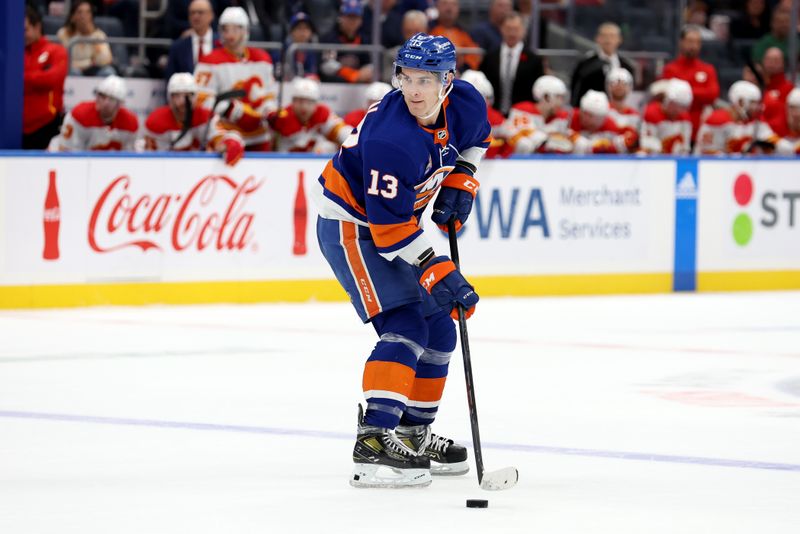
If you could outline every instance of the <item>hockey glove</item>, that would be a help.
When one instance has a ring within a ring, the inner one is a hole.
[[[244,156],[244,145],[242,141],[234,138],[227,138],[222,141],[224,148],[223,155],[225,163],[230,166],[234,166]]]
[[[447,232],[447,224],[452,218],[456,218],[456,231],[459,231],[469,216],[479,185],[478,181],[473,176],[475,168],[467,162],[457,162],[455,168],[445,179],[435,201],[431,218],[443,231]]]
[[[470,317],[474,312],[479,297],[472,286],[468,283],[452,261],[446,256],[439,256],[432,259],[425,265],[423,273],[420,279],[420,284],[434,299],[438,305],[443,306],[452,305],[452,310],[450,314],[452,318],[458,320],[458,314],[456,306],[463,306],[466,318]]]

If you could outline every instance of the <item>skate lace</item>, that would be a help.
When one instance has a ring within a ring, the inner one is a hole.
[[[418,456],[417,451],[407,446],[391,432],[384,432],[382,440],[385,446],[390,450],[398,454],[405,456]]]
[[[430,441],[427,448],[441,453],[446,454],[448,448],[453,442],[454,444],[453,440],[431,433],[430,437]]]

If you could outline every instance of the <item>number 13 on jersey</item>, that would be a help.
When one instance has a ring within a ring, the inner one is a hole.
[[[381,178],[379,171],[373,169],[370,171],[371,179],[370,186],[367,190],[367,193],[371,195],[379,195],[385,198],[390,199],[397,197],[398,183],[398,179],[390,174],[384,174]],[[378,183],[380,178],[383,183]]]

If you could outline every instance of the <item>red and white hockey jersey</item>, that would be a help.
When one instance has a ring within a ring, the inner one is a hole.
[[[569,112],[562,108],[549,117],[544,116],[536,103],[529,101],[514,104],[510,110],[505,129],[509,144],[513,148],[521,138],[526,137],[530,139],[535,147],[541,152],[548,137],[554,134],[564,137],[569,134]]]
[[[636,145],[638,138],[638,134],[630,128],[618,126],[611,117],[607,116],[601,126],[594,131],[582,127],[580,113],[576,112],[572,118],[570,139],[574,145],[574,154],[613,154],[617,153],[622,154],[630,152]]]
[[[155,109],[148,117],[145,123],[143,136],[145,150],[156,151],[191,151],[200,150],[206,130],[206,126],[208,123],[208,139],[205,140],[208,147],[215,147],[219,140],[230,136],[241,139],[237,132],[223,129],[220,124],[217,116],[211,117],[211,113],[208,109],[197,106],[194,107],[192,115],[192,123],[186,134],[173,145],[183,129],[183,124],[176,119],[170,107],[166,105]]]
[[[656,154],[686,155],[690,153],[692,128],[691,117],[686,110],[673,119],[668,118],[663,110],[662,103],[657,101],[652,101],[646,106],[641,128],[640,148],[644,153]]]
[[[783,155],[796,155],[800,154],[800,127],[793,129],[788,123],[785,111],[782,116],[778,118],[771,123],[775,134],[779,138],[776,144],[776,153]]]
[[[222,119],[222,127],[239,131],[247,146],[258,145],[270,141],[270,132],[263,120],[266,114],[277,109],[277,86],[274,78],[273,65],[269,54],[263,50],[247,47],[243,57],[239,58],[224,48],[217,48],[199,62],[195,69],[195,78],[199,89],[197,102],[210,110],[216,95],[230,90],[243,89],[247,95],[241,99],[243,116],[234,118],[234,122]],[[218,108],[218,113],[225,110]]]
[[[717,109],[708,116],[698,132],[694,153],[698,155],[731,154],[741,154],[745,152],[754,140],[769,142],[774,144],[779,140],[772,129],[765,121],[752,119],[738,120],[730,109]]]
[[[49,146],[49,151],[133,151],[138,129],[138,120],[135,114],[126,108],[120,107],[111,123],[107,124],[103,122],[97,110],[95,101],[87,101],[79,104],[66,115],[59,134],[52,139]]]
[[[496,158],[505,158],[509,156],[513,153],[513,149],[508,141],[509,138],[507,126],[507,119],[503,116],[501,112],[492,107],[487,104],[487,116],[491,129],[491,135],[492,139],[484,157],[489,159]]]
[[[632,107],[618,104],[615,102],[610,102],[609,115],[619,127],[627,127],[639,132],[641,121],[641,117],[638,111]]]
[[[268,123],[278,136],[276,150],[282,152],[334,153],[351,132],[352,127],[347,124],[324,104],[318,104],[308,120],[304,124],[299,118],[291,105],[279,111],[270,113],[268,117]]]

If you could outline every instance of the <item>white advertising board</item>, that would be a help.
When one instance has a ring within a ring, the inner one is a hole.
[[[737,271],[800,270],[800,177],[796,161],[779,161],[753,160],[743,159],[730,161],[703,161],[699,162],[698,239],[697,271]]]
[[[318,250],[314,233],[315,209],[307,190],[298,198],[300,175],[306,190],[317,178],[326,161],[318,158],[245,157],[233,170],[214,157],[15,157],[2,159],[3,239],[0,255],[0,285],[158,281],[323,279],[332,276]],[[463,262],[470,275],[492,276],[552,274],[670,273],[674,224],[674,163],[667,161],[614,161],[513,160],[484,162],[480,174],[482,186],[472,215],[460,238]],[[429,221],[425,224],[439,254],[449,253],[446,237]],[[58,198],[58,225],[52,223],[53,206],[47,206],[51,175]],[[45,258],[48,239],[57,241],[57,258]]]

